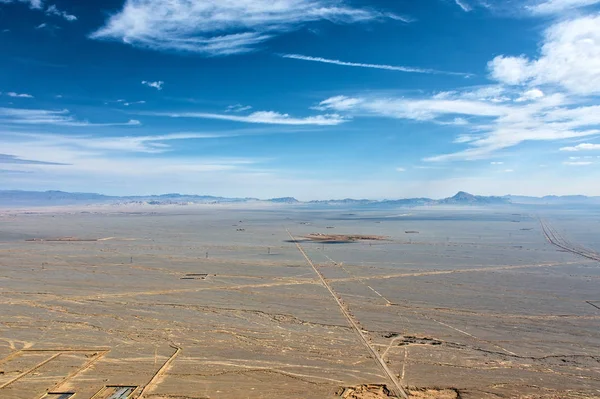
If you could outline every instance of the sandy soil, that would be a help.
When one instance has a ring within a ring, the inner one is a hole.
[[[366,212],[342,210],[262,209],[155,209],[136,212],[100,209],[90,212],[65,208],[40,212],[3,212],[0,216],[0,399],[59,398],[58,393],[77,393],[73,399],[106,399],[120,391],[132,398],[173,399],[224,398],[333,398],[374,399],[403,396],[393,384],[397,381],[405,394],[414,398],[600,398],[600,270],[598,262],[558,248],[547,241],[537,220],[523,212],[517,224],[513,213],[410,210],[410,214]],[[599,216],[568,214],[545,217],[546,222],[570,240],[598,227]],[[301,240],[316,233],[335,239],[331,242]]]

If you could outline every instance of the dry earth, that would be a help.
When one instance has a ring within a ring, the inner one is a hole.
[[[208,207],[156,207],[134,211],[108,207],[80,210],[0,211],[0,399],[67,399],[72,392],[74,399],[143,398],[161,399],[240,398],[378,398],[410,396],[416,398],[600,398],[600,270],[598,262],[556,247],[546,239],[537,219],[525,211],[516,216],[513,210],[415,210],[395,217],[382,212],[319,210],[297,208],[235,209]],[[565,237],[580,238],[591,252],[600,250],[597,239],[583,231],[597,232],[599,216],[566,214],[546,216],[545,222]],[[330,235],[333,226],[338,237],[372,237],[365,240],[303,241],[312,234]]]

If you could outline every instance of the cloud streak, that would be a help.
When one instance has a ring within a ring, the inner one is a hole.
[[[59,110],[23,109],[0,107],[0,123],[35,125],[51,125],[75,127],[130,126],[136,126],[142,124],[136,120],[129,120],[128,122],[116,123],[92,123],[88,121],[81,121],[72,116],[68,109]]]
[[[24,93],[8,92],[7,91],[6,95],[13,98],[30,98],[28,99],[34,98],[34,96],[29,94]]]
[[[290,125],[310,125],[329,126],[338,125],[347,121],[348,119],[344,118],[337,114],[329,114],[305,117],[306,118],[298,118],[292,117],[288,114],[283,114],[272,111],[258,111],[245,116],[239,115],[195,112],[171,113],[167,112],[143,113],[146,115],[163,116],[175,118],[190,118],[211,119],[246,123],[259,124]]]
[[[17,133],[10,134],[14,137],[18,138],[24,142],[50,141],[54,145],[69,148],[88,151],[138,153],[157,154],[171,151],[172,149],[168,142],[175,141],[202,139],[210,139],[226,137],[233,137],[239,135],[228,133],[205,133],[183,132],[160,135],[148,136],[93,136],[71,135],[43,134]]]
[[[573,9],[589,6],[600,3],[600,0],[542,0],[533,5],[527,6],[527,9],[534,14],[556,14],[564,12],[568,10]]]
[[[472,11],[472,7],[463,0],[455,0],[455,2],[463,11],[468,12]]]
[[[53,162],[48,162],[35,160],[25,159],[13,155],[5,154],[0,154],[0,164],[7,164],[30,165],[55,165],[62,166],[68,164]]]
[[[283,58],[314,62],[344,66],[377,69],[401,72],[428,74],[441,74],[469,77],[473,74],[455,72],[441,71],[433,69],[427,69],[411,67],[380,64],[359,63],[330,59],[319,57],[315,57],[297,54],[282,54],[281,57]]]
[[[142,84],[149,87],[157,89],[159,91],[161,91],[163,88],[164,82],[162,81],[147,81],[145,80],[140,83]]]
[[[41,0],[0,0],[0,3],[13,3],[15,2],[28,3],[31,9],[42,9],[43,5]]]
[[[288,0],[284,1],[262,0],[229,1],[217,0],[191,1],[187,0],[127,0],[121,10],[109,18],[105,25],[90,36],[94,39],[117,40],[130,45],[162,51],[179,51],[221,56],[252,51],[260,44],[283,33],[298,29],[307,23],[326,20],[334,23],[345,24],[386,19],[407,20],[400,16],[372,9],[356,8],[345,4],[345,0]]]
[[[446,124],[446,120],[452,120],[458,116],[467,116],[475,120],[468,125],[460,127],[464,132],[455,139],[455,143],[465,143],[470,148],[454,153],[432,156],[424,160],[432,162],[438,161],[469,160],[487,158],[496,152],[519,144],[526,141],[549,141],[592,136],[600,134],[600,106],[573,105],[562,94],[554,94],[530,100],[525,103],[516,101],[523,96],[518,91],[500,102],[493,101],[494,97],[474,99],[480,95],[468,91],[464,93],[447,93],[442,96],[437,95],[427,98],[361,97],[336,96],[325,100],[318,105],[319,109],[339,112],[350,117],[380,117]],[[482,88],[475,91],[482,92]]]
[[[51,15],[60,17],[70,22],[75,22],[78,18],[74,15],[68,14],[67,12],[60,10],[55,6],[57,5],[50,5],[45,11],[47,15]]]
[[[596,150],[600,151],[600,144],[584,143],[574,146],[564,147],[560,148],[560,151],[572,152],[585,151],[592,151]]]

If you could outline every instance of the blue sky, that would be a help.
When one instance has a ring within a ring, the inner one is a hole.
[[[354,198],[443,197],[462,189],[479,194],[577,194],[600,195],[600,0],[227,0],[112,0],[108,1],[44,0],[0,0],[0,188],[7,189],[86,191],[114,194],[149,194],[173,192],[256,197],[296,196],[301,199]]]

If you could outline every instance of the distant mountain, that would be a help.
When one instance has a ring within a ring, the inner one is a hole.
[[[345,198],[347,199],[335,200],[313,200],[308,202],[309,204],[320,205],[365,205],[375,203],[379,203],[380,201],[371,200],[363,199],[355,199]]]
[[[519,196],[509,195],[504,197],[513,203],[543,205],[567,205],[569,204],[574,205],[579,204],[583,205],[588,204],[600,204],[600,197],[591,197],[580,195],[558,196],[551,195],[542,197]]]
[[[273,198],[268,200],[269,202],[278,203],[295,204],[301,202],[296,199],[297,198],[289,197],[284,197],[280,198]]]
[[[110,200],[112,197],[99,194],[89,193],[73,193],[58,191],[35,192],[29,191],[7,190],[0,190],[0,206],[36,206],[61,205],[102,203]]]
[[[72,193],[60,191],[49,191],[43,192],[11,190],[0,190],[0,206],[42,206],[65,205],[73,205],[78,204],[82,205],[99,204],[123,204],[130,203],[154,205],[158,205],[177,204],[182,205],[190,203],[225,203],[258,201],[258,199],[252,198],[231,198],[201,195],[186,195],[175,193],[145,196],[110,196],[93,193]]]
[[[9,190],[0,190],[0,207],[24,207],[70,205],[115,204],[148,205],[178,205],[201,204],[240,203],[250,203],[257,202],[287,205],[316,206],[335,206],[381,208],[448,205],[457,206],[483,206],[521,204],[542,205],[600,205],[600,197],[588,197],[579,195],[571,196],[557,196],[533,197],[508,195],[503,197],[493,196],[478,196],[462,191],[451,197],[438,200],[427,198],[388,199],[384,200],[355,199],[322,200],[303,202],[291,197],[285,197],[262,200],[255,198],[233,198],[204,195],[190,195],[174,193],[144,196],[110,196],[93,193],[72,193],[60,191],[48,191],[44,192]]]
[[[461,205],[489,205],[508,204],[512,202],[509,199],[501,197],[489,196],[478,196],[474,195],[461,191],[455,195],[455,196],[437,201],[438,204]]]

